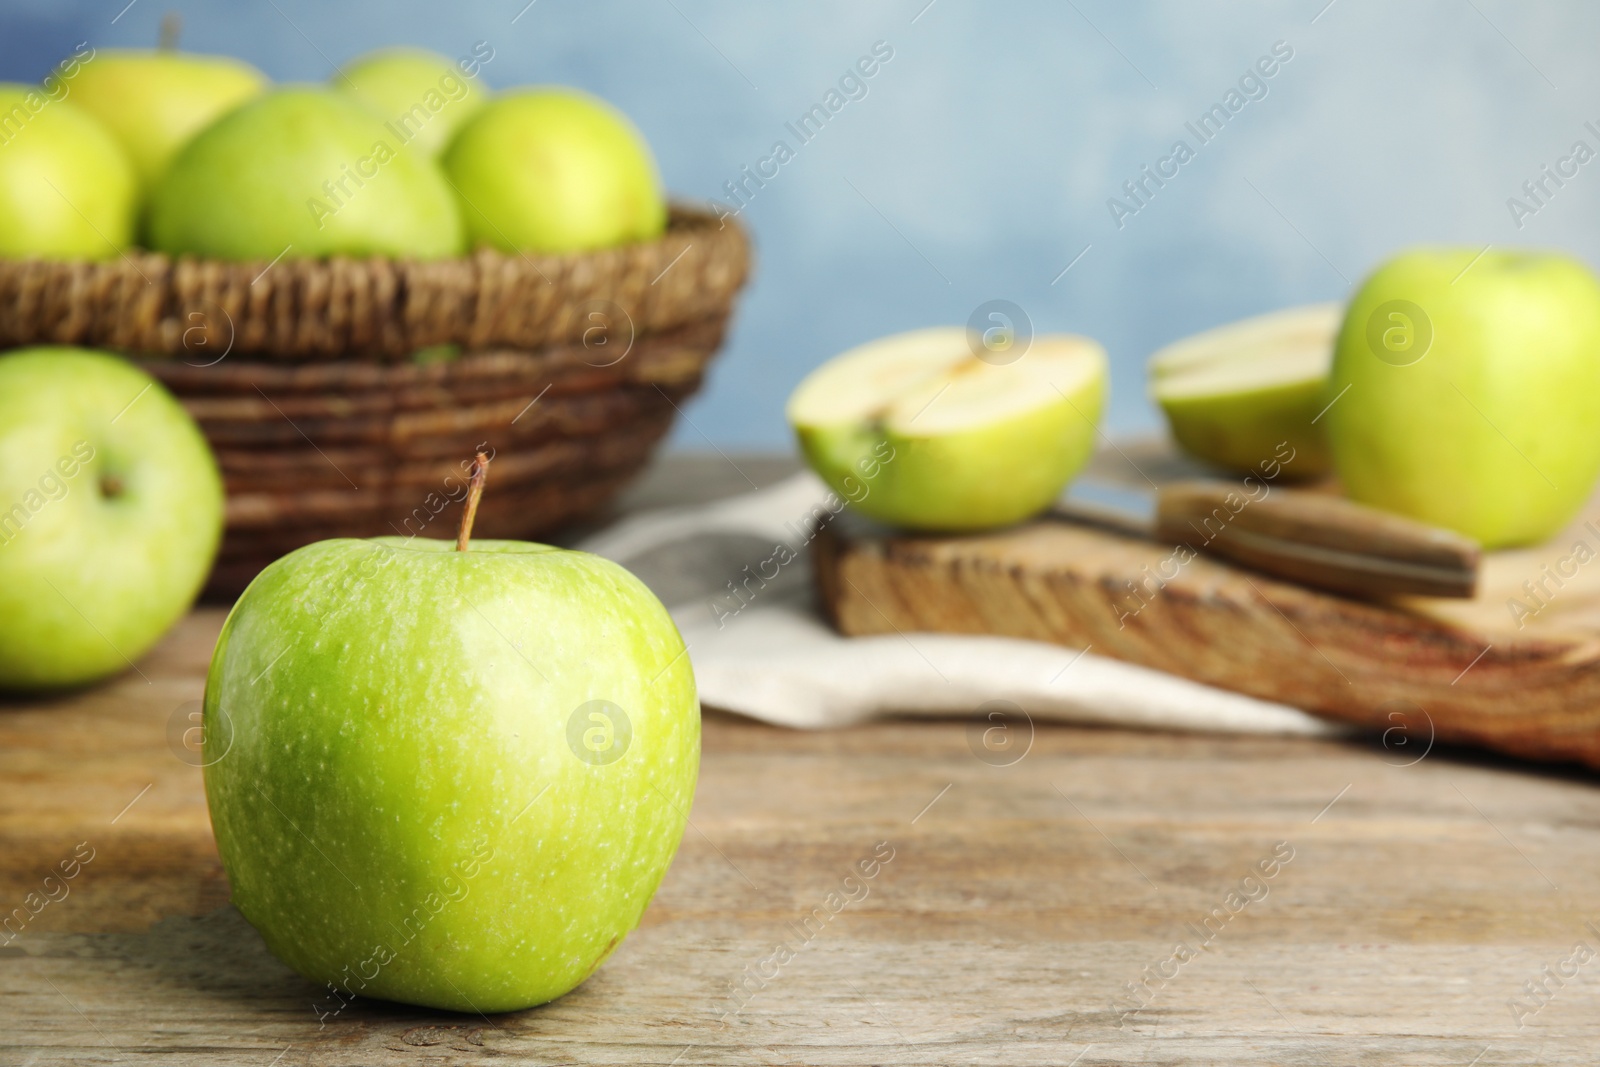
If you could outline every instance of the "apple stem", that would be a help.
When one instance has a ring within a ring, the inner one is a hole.
[[[158,33],[158,50],[168,52],[177,50],[182,27],[181,15],[177,11],[169,10],[162,15]]]
[[[468,493],[458,532],[456,550],[462,552],[469,551],[469,543],[479,503],[487,477],[489,458],[482,452],[477,452],[473,472],[470,479]]]

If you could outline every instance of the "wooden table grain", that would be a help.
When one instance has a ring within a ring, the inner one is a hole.
[[[223,610],[201,607],[133,672],[89,691],[58,699],[0,702],[0,915],[13,917],[0,938],[0,1064],[646,1064],[1401,1064],[1410,1065],[1593,1064],[1600,1030],[1600,799],[1592,775],[1410,744],[1225,737],[1037,726],[1022,758],[1002,767],[962,723],[910,721],[801,734],[707,713],[700,785],[683,847],[640,927],[584,986],[551,1006],[486,1019],[357,1000],[334,1014],[318,989],[277,962],[233,909],[212,840],[197,765],[183,741]],[[877,860],[874,878],[849,877],[860,859]]]

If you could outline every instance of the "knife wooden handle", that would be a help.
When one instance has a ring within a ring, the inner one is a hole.
[[[1357,596],[1417,595],[1470,598],[1476,592],[1480,545],[1461,535],[1322,493],[1266,487],[1254,498],[1235,482],[1181,482],[1161,487],[1157,497],[1155,533],[1158,537],[1308,585]]]

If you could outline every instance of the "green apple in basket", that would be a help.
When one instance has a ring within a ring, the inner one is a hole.
[[[470,530],[487,463],[480,453],[458,542],[396,537],[330,540],[302,548],[267,566],[237,601],[218,640],[204,695],[205,783],[212,824],[236,905],[281,959],[328,989],[318,1010],[333,1014],[350,993],[464,1012],[500,1012],[533,1006],[564,994],[591,974],[638,922],[680,842],[694,794],[701,726],[693,675],[683,642],[664,608],[641,582],[618,565],[585,553],[513,541],[470,541]]]
[[[230,57],[192,54],[169,49],[153,50],[100,50],[78,65],[75,72],[63,78],[75,103],[94,114],[119,141],[146,187],[156,180],[182,145],[215,119],[266,90],[266,77],[249,64]]]
[[[788,402],[787,413],[805,458],[818,475],[860,512],[885,522],[914,529],[968,530],[1001,526],[1021,521],[1047,508],[1091,456],[1107,389],[1107,365],[1103,349],[1090,339],[1067,335],[1041,335],[1003,355],[989,350],[963,327],[919,329],[854,348],[824,364],[800,383]]]
[[[511,252],[526,251],[553,253],[587,250],[658,237],[666,226],[666,208],[656,167],[648,145],[626,117],[605,102],[576,90],[551,88],[518,91],[494,99],[463,125],[441,159],[460,198],[470,242]]]
[[[463,249],[461,221],[454,195],[434,161],[425,154],[409,150],[372,110],[347,94],[324,88],[286,86],[238,108],[202,131],[182,148],[151,191],[147,227],[150,246],[159,251],[236,260],[272,261],[280,258],[319,258],[333,255],[438,258],[458,255]]]
[[[395,48],[369,53],[346,65],[328,81],[333,88],[347,90],[371,107],[383,118],[397,139],[433,156],[441,152],[464,121],[484,105],[487,96],[459,66],[438,53],[412,48]]]
[[[0,689],[42,690],[79,685],[128,669],[186,611],[210,569],[222,530],[223,491],[216,465],[195,423],[163,387],[133,365],[107,354],[71,348],[33,348],[0,355]]]
[[[1327,436],[1336,471],[1350,498],[1461,532],[1490,548],[1535,542],[1555,534],[1589,498],[1600,470],[1600,283],[1586,265],[1567,255],[1546,252],[1443,248],[1408,251],[1383,264],[1365,281],[1349,307],[1341,329],[1327,394]]]
[[[136,207],[136,183],[133,168],[114,138],[90,115],[59,94],[53,97],[38,87],[0,83],[0,258],[101,259],[118,256],[132,239]]]
[[[1330,463],[1320,417],[1327,402],[1325,394],[1335,340],[1343,314],[1341,305],[1329,303],[1286,309],[1218,327],[1165,346],[1150,357],[1149,390],[1166,415],[1173,438],[1190,455],[1229,470],[1247,474],[1274,457],[1286,441],[1295,458],[1282,468],[1285,479],[1315,478],[1328,472]]]

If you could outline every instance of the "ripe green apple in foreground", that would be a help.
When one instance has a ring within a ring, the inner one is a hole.
[[[35,86],[0,83],[0,257],[97,260],[118,256],[132,239],[136,208],[136,183],[133,168],[114,138],[92,116],[65,99],[53,99]]]
[[[0,689],[41,690],[84,684],[124,670],[152,646],[188,608],[209,571],[222,531],[223,489],[214,460],[194,421],[164,388],[135,366],[107,354],[71,348],[32,348],[0,356]]]
[[[508,251],[569,252],[653,239],[664,231],[667,213],[653,156],[639,132],[620,112],[597,98],[569,89],[536,89],[504,95],[487,104],[463,126],[443,156],[443,166],[460,195],[470,243]]]
[[[593,555],[522,542],[474,540],[465,552],[449,541],[388,538],[324,541],[293,552],[263,570],[233,607],[216,646],[204,701],[205,784],[214,832],[236,905],[279,957],[307,977],[339,991],[458,1011],[495,1012],[525,1008],[560,997],[586,979],[637,924],[681,841],[697,778],[700,724],[693,673],[681,638],[660,602],[624,568]]]
[[[422,151],[435,156],[441,152],[464,121],[484,105],[487,95],[448,58],[428,50],[394,47],[358,57],[330,79],[332,88],[347,90],[376,111],[380,117]]]
[[[1047,508],[1089,459],[1107,390],[1107,365],[1103,349],[1090,339],[1067,335],[1040,335],[1019,355],[990,353],[962,327],[922,329],[870,342],[830,360],[803,380],[788,402],[787,413],[805,458],[818,475],[860,512],[885,522],[913,529],[971,530],[1014,524]]]
[[[1489,548],[1536,542],[1555,534],[1589,498],[1600,470],[1600,284],[1586,265],[1561,254],[1467,249],[1424,249],[1401,254],[1369,276],[1350,305],[1339,336],[1327,397],[1327,438],[1337,472],[1350,498],[1472,536]]]
[[[323,88],[280,88],[231,112],[189,141],[151,191],[148,221],[149,244],[158,251],[239,260],[378,255],[427,259],[453,256],[463,251],[461,221],[454,195],[432,159],[402,143],[369,108],[346,94]]]
[[[1283,468],[1284,478],[1303,479],[1323,476],[1331,466],[1320,421],[1335,340],[1343,314],[1341,305],[1329,303],[1287,309],[1224,325],[1167,345],[1150,357],[1150,395],[1162,406],[1174,439],[1189,455],[1233,471],[1248,474],[1273,457],[1284,441],[1293,448],[1294,460]]]
[[[230,57],[192,54],[169,50],[110,50],[100,50],[69,79],[72,101],[93,114],[115,136],[134,165],[141,183],[147,187],[162,173],[177,151],[205,126],[237,106],[260,95],[268,84],[265,76],[249,64]]]

